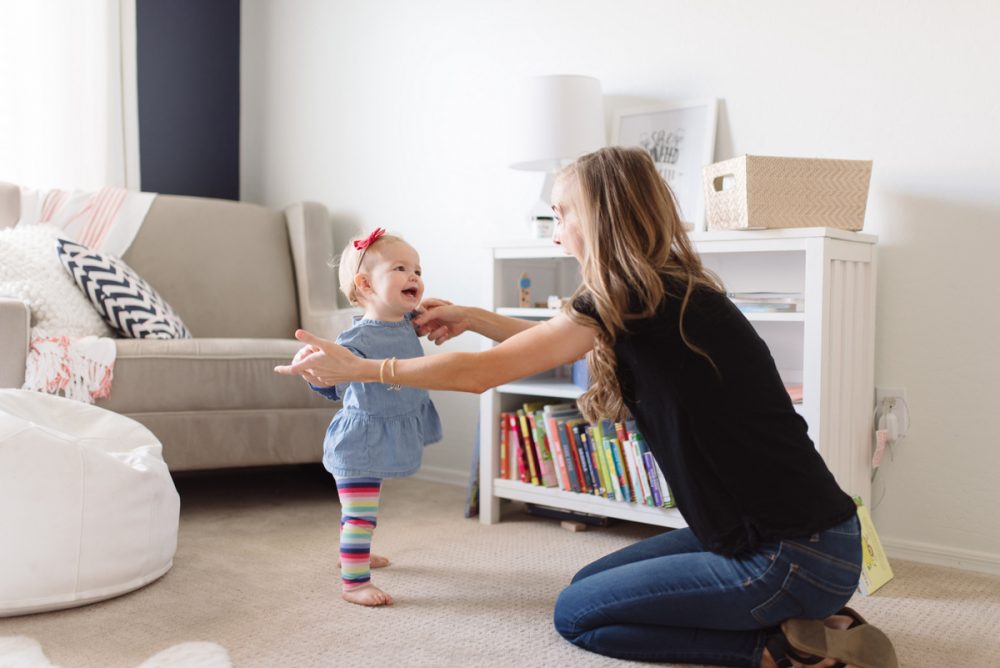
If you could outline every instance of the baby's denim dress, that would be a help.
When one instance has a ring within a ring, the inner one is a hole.
[[[390,390],[389,385],[377,382],[364,383],[353,382],[325,388],[312,386],[319,393],[333,400],[343,398],[343,406],[332,419],[325,436],[323,462],[326,469],[336,477],[367,477],[390,478],[412,475],[420,468],[423,447],[441,439],[442,434],[439,416],[426,390],[404,386],[398,391]],[[398,323],[355,317],[353,326],[338,337],[337,342],[359,356],[372,359],[398,358],[403,359],[423,356],[423,350],[408,315]]]

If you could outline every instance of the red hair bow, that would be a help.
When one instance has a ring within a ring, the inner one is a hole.
[[[366,239],[356,240],[353,243],[355,249],[360,250],[366,249],[379,238],[387,232],[383,228],[379,227],[374,230]]]

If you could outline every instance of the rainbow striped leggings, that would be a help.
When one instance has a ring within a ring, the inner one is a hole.
[[[340,537],[340,552],[342,587],[345,591],[359,588],[368,585],[370,581],[370,559],[372,535],[377,523],[377,519],[381,482],[380,478],[359,477],[355,478],[335,478],[342,511]]]

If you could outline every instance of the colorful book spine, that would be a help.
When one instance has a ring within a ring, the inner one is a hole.
[[[510,463],[509,456],[509,435],[508,414],[502,412],[500,415],[499,446],[499,477],[505,479],[509,479],[509,467]]]
[[[639,473],[636,464],[636,460],[633,443],[628,438],[619,441],[625,459],[627,472],[629,476],[629,491],[631,496],[631,500],[636,503],[642,503],[643,496],[639,479]]]
[[[592,425],[587,425],[585,428],[587,439],[587,452],[592,469],[595,473],[597,488],[592,492],[597,496],[606,497],[608,489],[606,482],[606,473],[601,465],[602,457],[599,456],[599,452],[595,437],[593,432]]]
[[[624,462],[624,471],[626,478],[626,489],[628,493],[630,501],[634,502],[638,501],[639,496],[638,487],[638,481],[636,480],[635,461],[631,456],[632,450],[628,443],[628,436],[624,423],[618,422],[614,424],[618,447],[622,455]]]
[[[614,472],[614,477],[613,481],[618,497],[619,501],[629,501],[627,486],[620,450],[617,445],[617,439],[613,427],[610,422],[603,420],[601,423],[601,428],[604,433],[604,437],[610,453]]]
[[[542,412],[543,425],[545,425],[546,435],[555,465],[559,487],[564,490],[571,490],[572,488],[569,482],[565,459],[560,440],[556,431],[554,419],[546,406]]]
[[[628,443],[633,452],[633,458],[636,464],[637,472],[637,476],[640,487],[639,491],[642,497],[642,503],[647,506],[653,506],[653,500],[647,472],[640,447],[633,434],[630,433]]]
[[[662,471],[657,463],[655,462],[655,458],[653,458],[655,469],[661,489],[661,493],[663,497],[662,507],[672,507],[676,504],[674,504],[668,483]]]
[[[537,453],[535,445],[531,437],[531,432],[524,411],[520,409],[516,412],[520,433],[520,437],[523,448],[525,452],[529,474],[529,483],[536,485],[540,485],[539,472],[539,463],[537,459]]]
[[[608,474],[608,490],[607,498],[619,501],[624,501],[623,496],[617,480],[617,471],[615,466],[614,457],[611,446],[606,434],[599,423],[594,426],[593,432],[599,440],[600,448]]]
[[[593,493],[595,488],[598,486],[595,482],[595,473],[592,469],[589,456],[587,452],[586,437],[585,429],[586,425],[585,421],[579,420],[574,422],[571,429],[582,472],[582,477],[585,483],[582,488],[583,493]]]
[[[576,419],[566,420],[564,425],[572,455],[580,486],[579,492],[584,493],[589,493],[590,489],[588,481],[586,477],[584,465],[580,457],[580,453],[577,446],[577,441],[573,427],[582,420]]]
[[[643,456],[651,489],[651,494],[653,498],[653,506],[658,507],[663,506],[663,498],[659,483],[659,478],[657,472],[657,467],[651,452],[647,450],[643,453]]]
[[[564,454],[571,484],[571,491],[576,492],[581,492],[581,483],[579,475],[579,468],[576,462],[575,448],[569,438],[568,430],[566,424],[566,420],[560,419],[555,419],[556,424],[556,428]]]
[[[516,470],[517,476],[512,475],[516,472],[512,471],[511,479],[517,480],[518,479],[522,482],[530,483],[530,477],[525,446],[521,438],[516,414],[510,413],[508,417],[510,444],[510,453],[516,463]]]
[[[540,467],[539,473],[542,484],[547,487],[558,487],[558,482],[553,457],[545,431],[541,410],[536,413],[526,413],[539,457]]]

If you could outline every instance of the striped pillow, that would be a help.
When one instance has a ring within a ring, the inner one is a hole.
[[[170,306],[156,291],[121,260],[90,249],[80,244],[64,239],[58,239],[56,251],[61,263],[92,303],[101,317],[122,337],[168,339],[191,338],[186,326]]]

